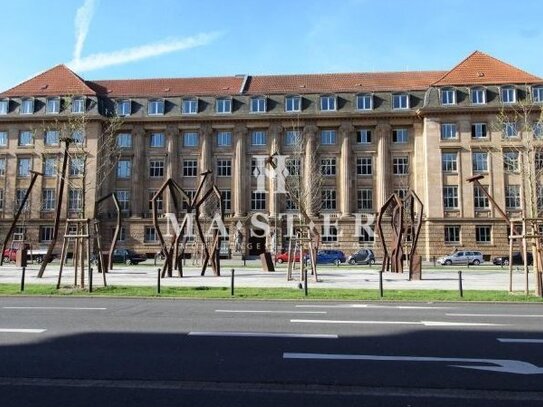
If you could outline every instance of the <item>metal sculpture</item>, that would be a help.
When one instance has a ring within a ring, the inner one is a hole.
[[[416,254],[416,250],[422,224],[422,215],[424,207],[422,202],[414,191],[409,190],[403,200],[396,194],[392,194],[382,206],[378,216],[377,225],[382,246],[383,246],[384,256],[381,271],[403,272],[403,260],[406,253],[409,263],[409,279],[421,280],[421,256]],[[384,214],[391,211],[391,216],[392,240],[390,241],[392,248],[389,254],[389,248],[385,239],[382,226]]]

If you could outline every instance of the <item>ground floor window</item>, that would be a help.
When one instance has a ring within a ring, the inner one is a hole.
[[[491,243],[491,235],[492,227],[489,225],[480,225],[476,226],[476,242],[479,243]]]
[[[460,243],[460,226],[456,225],[448,225],[444,227],[444,242],[447,243],[453,243],[455,244]]]

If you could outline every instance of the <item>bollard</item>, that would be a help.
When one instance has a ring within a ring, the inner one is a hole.
[[[308,266],[304,267],[304,296],[308,296],[308,280],[307,267]]]
[[[159,267],[157,270],[157,294],[160,294],[161,290],[161,270]]]
[[[231,269],[231,296],[234,296],[234,286],[235,274],[235,270],[233,269]]]
[[[462,276],[462,271],[458,271],[459,281],[459,289],[460,297],[463,297],[463,293]]]
[[[382,298],[384,296],[383,287],[383,274],[382,270],[380,270],[379,275],[379,289],[380,297]]]
[[[243,266],[246,267],[246,257],[244,254],[242,257],[243,262]]]
[[[89,287],[89,293],[92,293],[93,289],[93,267],[89,268],[89,279],[88,283]]]
[[[25,277],[26,267],[22,267],[22,273],[21,278],[20,291],[23,292],[24,290],[25,281]]]

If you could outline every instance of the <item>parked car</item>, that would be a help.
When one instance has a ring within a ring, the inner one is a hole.
[[[444,256],[438,259],[437,262],[442,265],[463,264],[469,264],[478,265],[484,262],[483,256],[481,252],[477,251],[457,251],[450,254],[451,255]]]
[[[362,248],[356,252],[351,255],[347,258],[347,263],[352,265],[359,264],[375,264],[375,255],[372,249]]]
[[[289,260],[289,256],[288,251],[286,251],[276,255],[276,259],[277,263],[281,263],[288,262]],[[300,261],[300,257],[299,252],[295,254],[294,259],[295,262],[299,262]]]
[[[501,265],[505,266],[509,265],[509,255],[504,255],[506,256],[498,256],[493,258],[493,264],[497,265]],[[512,258],[512,264],[515,265],[524,265],[524,261],[521,252],[514,252]],[[531,252],[527,252],[527,264],[532,266],[533,262],[533,257]]]
[[[27,251],[27,261],[34,261],[37,263],[41,263],[45,257],[46,253],[47,253],[47,249],[31,249],[30,244],[25,244],[25,248]],[[12,245],[12,248],[6,248],[3,253],[3,258],[4,262],[15,262],[16,260],[17,251],[19,250],[20,245]],[[51,259],[51,260],[55,258],[56,254],[53,253]]]
[[[127,265],[136,265],[143,261],[147,260],[146,255],[137,253],[130,249],[114,249],[112,256],[112,263],[123,263]],[[93,257],[92,261],[96,264],[97,262],[97,258]],[[104,254],[108,254],[105,251]]]
[[[317,252],[317,256],[316,263],[319,264],[328,264],[332,263],[338,265],[342,263],[345,263],[346,259],[345,255],[342,251],[338,250],[321,250]],[[310,257],[306,255],[308,262],[310,261]]]

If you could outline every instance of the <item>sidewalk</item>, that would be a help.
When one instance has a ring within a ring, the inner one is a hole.
[[[458,290],[459,284],[458,270],[462,270],[463,290],[509,290],[509,276],[508,269],[495,266],[459,267],[434,267],[429,264],[423,266],[422,281],[408,281],[407,273],[399,274],[388,272],[383,274],[383,289],[429,289]],[[277,287],[290,288],[297,287],[299,282],[299,273],[294,273],[294,280],[286,281],[286,264],[279,265],[276,272],[263,272],[258,261],[248,261],[246,268],[238,261],[221,261],[221,277],[214,277],[210,266],[204,276],[200,277],[200,268],[196,266],[185,266],[183,270],[184,277],[180,279],[174,269],[174,277],[161,279],[161,286],[189,286],[230,287],[231,269],[235,269],[235,287]],[[313,288],[345,288],[378,289],[380,265],[369,266],[327,265],[318,265],[319,282],[315,282],[311,275],[308,284]],[[115,264],[113,270],[106,274],[108,285],[153,286],[157,285],[157,270],[162,264],[154,265],[152,259],[136,266],[130,266]],[[44,284],[55,285],[58,278],[59,263],[52,263],[47,268],[43,278],[37,278],[39,264],[30,264],[26,270],[25,284]],[[0,266],[0,283],[21,283],[21,269],[11,264]],[[523,290],[525,277],[521,268],[515,268],[513,275],[513,289],[517,291]],[[74,275],[72,266],[68,265],[63,269],[62,285],[73,285]],[[93,285],[98,287],[103,285],[102,274],[93,273]],[[529,281],[531,287],[533,274],[529,273]]]

